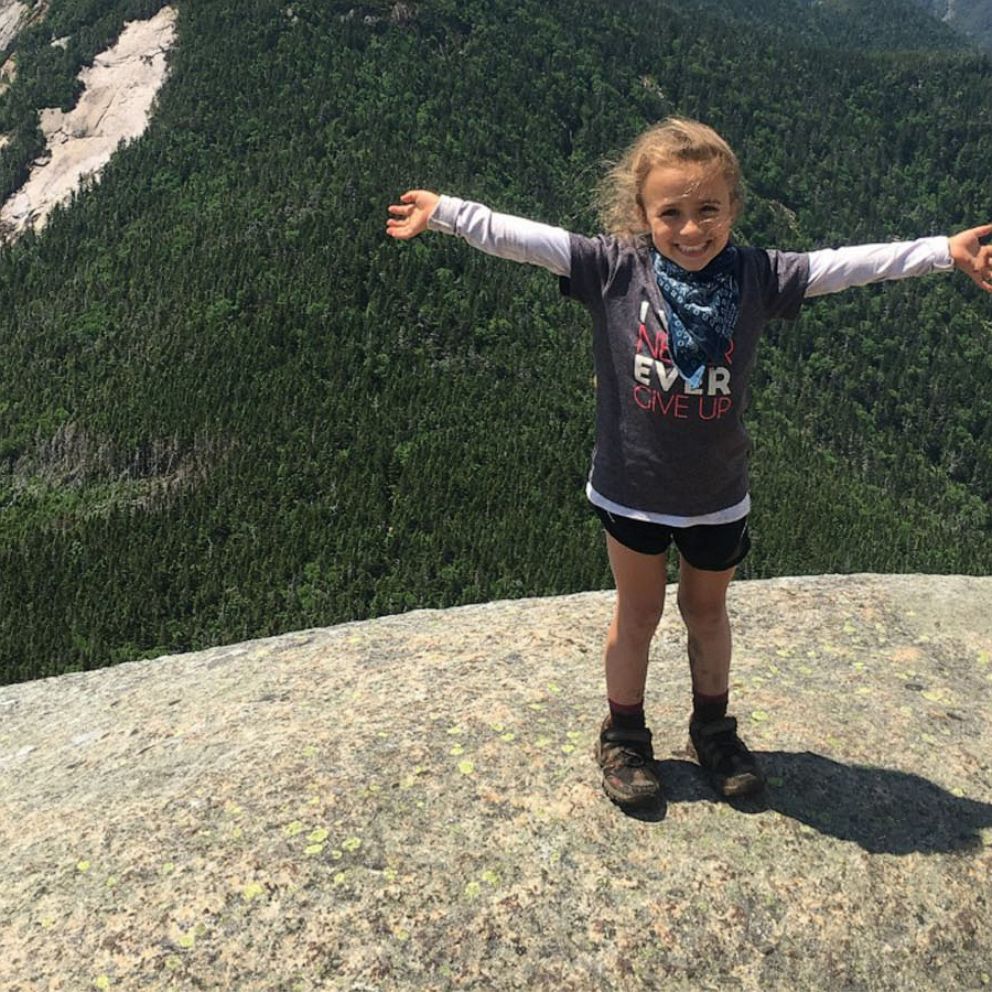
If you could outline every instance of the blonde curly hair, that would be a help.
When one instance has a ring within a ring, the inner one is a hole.
[[[690,163],[714,166],[728,183],[734,217],[738,217],[743,206],[743,193],[740,167],[736,156],[725,140],[710,127],[695,120],[676,117],[670,117],[644,131],[609,170],[597,187],[596,204],[603,230],[625,240],[636,241],[649,234],[649,226],[643,210],[641,191],[648,175],[654,167]]]

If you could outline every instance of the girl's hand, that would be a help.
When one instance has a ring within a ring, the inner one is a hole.
[[[411,239],[426,230],[428,220],[441,198],[435,193],[424,190],[412,190],[405,193],[400,197],[401,203],[388,206],[389,212],[394,216],[387,220],[387,234],[398,239]]]
[[[992,223],[961,232],[949,238],[950,254],[956,268],[960,269],[980,287],[988,292],[992,292],[992,245],[981,245],[980,239],[992,233]]]

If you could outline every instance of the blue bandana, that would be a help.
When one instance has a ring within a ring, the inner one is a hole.
[[[678,371],[692,388],[698,388],[701,384],[707,361],[718,362],[727,349],[738,317],[740,293],[736,275],[736,248],[727,246],[699,272],[687,271],[652,249],[651,253],[655,275],[662,295],[669,307],[669,349]]]

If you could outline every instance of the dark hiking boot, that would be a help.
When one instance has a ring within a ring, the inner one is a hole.
[[[603,788],[610,799],[622,808],[644,808],[657,804],[661,796],[661,783],[655,771],[651,731],[646,728],[633,730],[612,727],[611,719],[608,715],[603,724],[596,750],[596,757],[603,771]]]
[[[747,795],[760,791],[766,782],[754,757],[737,734],[737,720],[731,716],[705,723],[690,721],[690,750],[694,752],[699,763],[708,773],[717,791],[726,798]]]

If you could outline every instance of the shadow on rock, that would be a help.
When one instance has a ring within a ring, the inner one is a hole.
[[[915,852],[926,854],[976,851],[982,848],[981,828],[992,827],[992,804],[953,795],[925,778],[909,773],[876,767],[843,764],[811,752],[775,752],[755,752],[770,782],[761,796],[730,801],[735,808],[747,814],[773,810],[803,823],[824,834],[856,843],[870,853],[908,854]],[[717,796],[697,764],[679,759],[658,762],[668,803],[714,801]]]

